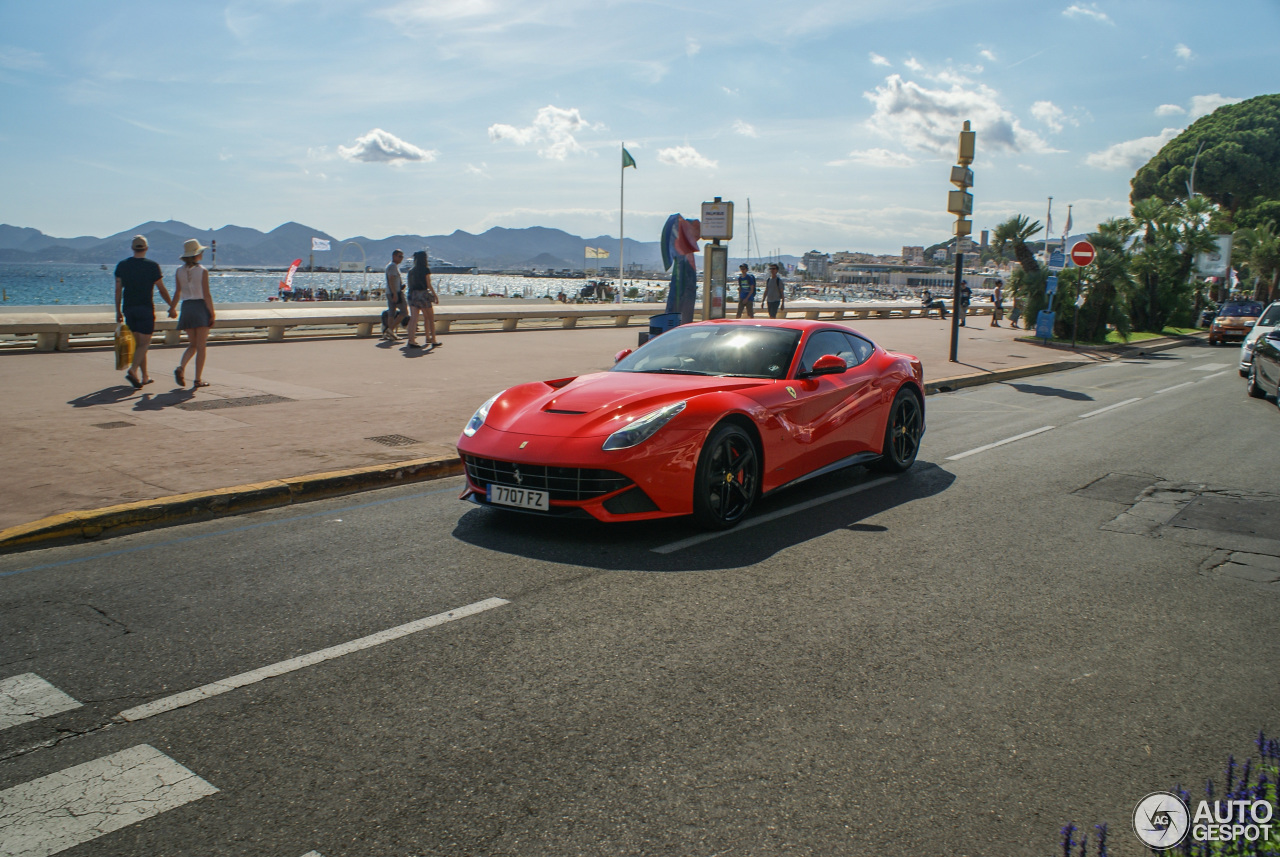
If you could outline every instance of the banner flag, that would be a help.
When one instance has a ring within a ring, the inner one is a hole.
[[[322,239],[313,237],[312,242],[312,251],[330,251],[330,241],[326,239]]]
[[[622,169],[629,167],[638,168],[634,159],[624,147],[622,150]]]
[[[280,291],[292,291],[292,286],[293,278],[296,271],[301,264],[301,259],[295,259],[289,269],[285,280],[280,282]]]

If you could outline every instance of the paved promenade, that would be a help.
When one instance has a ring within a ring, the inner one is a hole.
[[[0,530],[56,514],[264,481],[455,454],[454,441],[474,409],[492,393],[517,383],[576,375],[608,368],[616,351],[636,344],[639,327],[452,334],[442,337],[443,346],[428,355],[376,340],[345,338],[212,344],[205,376],[212,386],[197,391],[176,388],[172,373],[182,348],[159,346],[149,352],[153,384],[135,391],[114,368],[113,352],[106,348],[77,348],[68,353],[0,352],[0,386],[6,403],[0,414],[6,477],[0,504]],[[1016,341],[1025,331],[989,327],[989,318],[979,318],[961,330],[959,364],[947,362],[950,324],[935,319],[858,321],[857,328],[887,348],[921,356],[927,381],[1015,370],[1035,364],[1101,359]]]

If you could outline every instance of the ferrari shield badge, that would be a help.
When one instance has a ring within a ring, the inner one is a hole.
[[[790,395],[794,400],[797,396],[796,390],[792,386],[788,386],[785,389]]]
[[[528,445],[528,441],[525,441],[520,444],[519,449],[523,449]]]

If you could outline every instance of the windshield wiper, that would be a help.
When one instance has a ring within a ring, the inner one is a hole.
[[[640,370],[646,373],[659,374],[698,375],[696,376],[711,376],[713,373],[698,370],[667,368],[657,368],[648,370]]]

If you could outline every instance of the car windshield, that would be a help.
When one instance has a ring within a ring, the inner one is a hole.
[[[1233,303],[1225,305],[1219,313],[1220,317],[1256,317],[1262,312],[1262,305],[1259,303]]]
[[[731,324],[718,324],[680,327],[661,334],[616,364],[612,371],[644,373],[677,374],[780,379],[785,377],[800,337],[800,331],[771,327]]]

